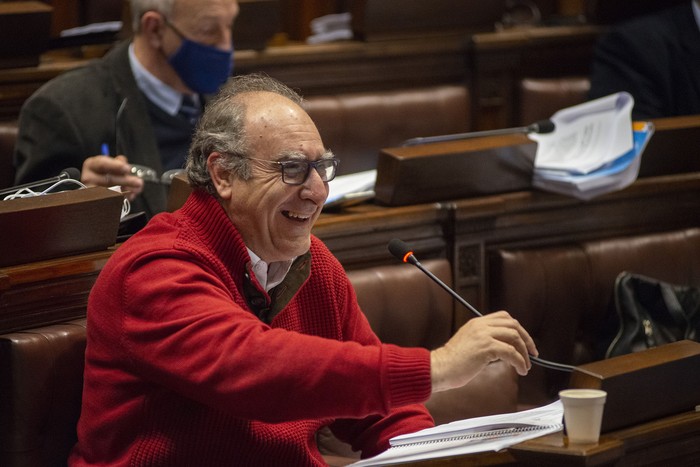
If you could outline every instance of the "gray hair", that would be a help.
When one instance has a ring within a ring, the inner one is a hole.
[[[186,168],[189,184],[194,188],[204,189],[213,196],[217,194],[207,167],[208,156],[215,151],[225,156],[218,160],[221,168],[246,180],[252,176],[249,162],[245,157],[250,155],[245,130],[246,105],[238,98],[241,94],[253,92],[272,92],[287,98],[298,105],[302,106],[302,99],[300,95],[284,84],[266,75],[257,73],[232,77],[226,82],[206,108],[195,130],[187,159]]]
[[[130,0],[130,5],[132,20],[132,29],[135,34],[141,30],[141,19],[144,14],[149,11],[155,11],[160,13],[167,18],[171,17],[173,11],[175,0]]]

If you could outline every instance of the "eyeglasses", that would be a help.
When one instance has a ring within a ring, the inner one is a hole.
[[[181,30],[172,23],[165,17],[163,17],[165,25],[166,25],[172,29],[180,39],[184,40],[188,38],[181,32]]]
[[[274,161],[264,159],[248,158],[246,159],[280,165],[282,176],[282,180],[285,184],[294,185],[300,185],[306,182],[311,171],[311,168],[315,169],[323,182],[331,182],[335,177],[339,161],[337,158],[323,158],[312,162],[305,160],[296,160]]]

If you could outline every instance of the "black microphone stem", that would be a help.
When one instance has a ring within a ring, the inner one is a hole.
[[[33,188],[53,184],[63,180],[71,179],[78,180],[80,179],[80,172],[74,168],[69,168],[62,171],[59,175],[45,179],[14,186],[0,190],[0,196],[2,196],[13,193],[26,188]]]
[[[422,265],[413,254],[409,253],[405,257],[404,261],[413,264],[452,296],[456,300],[476,315],[482,318],[483,314],[480,312],[448,286],[436,276]],[[548,361],[532,355],[530,355],[530,360],[542,367],[550,369],[568,372],[573,372],[574,366]]]
[[[540,133],[541,134],[552,133],[555,129],[555,124],[550,120],[541,120],[528,126],[512,128],[486,130],[464,133],[412,138],[403,142],[402,146],[411,146],[423,144],[453,141],[458,140],[486,137],[520,134]]]
[[[439,285],[445,290],[452,295],[454,299],[458,301],[476,315],[482,318],[483,314],[481,313],[468,302],[451,289],[447,285],[431,272],[424,267],[412,254],[412,259],[408,260],[422,271],[435,282]]]
[[[403,143],[403,146],[412,146],[422,144],[441,142],[446,142],[465,139],[469,139],[483,137],[499,136],[517,134],[527,134],[529,131],[528,127],[521,127],[519,128],[514,128],[490,130],[479,131],[475,132],[454,134],[437,136],[418,137],[407,140]]]

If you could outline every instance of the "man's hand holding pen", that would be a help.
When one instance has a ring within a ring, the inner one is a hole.
[[[81,174],[81,182],[88,186],[102,186],[107,187],[120,186],[122,190],[130,201],[143,191],[144,184],[144,180],[139,177],[132,174],[131,167],[126,157],[122,155],[111,157],[107,155],[97,155],[86,159],[83,164]]]

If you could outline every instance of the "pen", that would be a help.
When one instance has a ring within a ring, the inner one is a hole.
[[[101,146],[101,154],[106,155],[110,155],[110,152],[108,143],[102,143]]]

